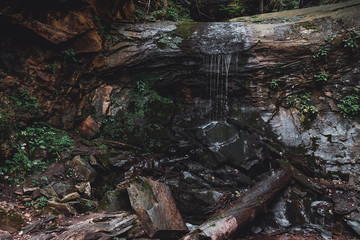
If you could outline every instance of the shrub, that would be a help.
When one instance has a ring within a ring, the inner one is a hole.
[[[14,103],[20,112],[25,113],[29,113],[34,114],[38,113],[39,107],[39,105],[36,98],[31,96],[27,90],[24,90],[17,93],[9,97]]]
[[[34,123],[31,127],[27,127],[25,130],[20,132],[20,138],[22,142],[27,144],[29,152],[30,157],[37,148],[45,150],[49,153],[50,158],[54,159],[59,158],[59,155],[61,152],[70,150],[73,146],[73,139],[69,137],[65,131],[57,129],[45,123],[39,122],[41,123]]]
[[[22,130],[17,130],[17,132],[13,133],[13,137],[12,148],[14,149],[14,153],[11,158],[6,159],[4,163],[0,168],[0,175],[8,175],[10,181],[18,181],[22,180],[29,175],[40,172],[46,169],[47,165],[51,162],[60,160],[60,152],[69,151],[73,146],[73,140],[67,135],[65,131],[54,128],[44,123],[34,123],[33,125]],[[35,154],[43,151],[44,154]]]
[[[239,16],[243,15],[243,14],[245,10],[243,3],[239,0],[232,0],[232,2],[230,2],[230,4],[220,6],[220,10],[222,11],[231,18],[239,17]]]

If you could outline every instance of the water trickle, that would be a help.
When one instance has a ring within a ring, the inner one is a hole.
[[[212,108],[211,117],[211,121],[225,120],[229,109],[228,98],[229,89],[230,81],[230,76],[232,76],[238,71],[240,63],[239,58],[242,54],[238,53],[233,54],[229,53],[230,54],[214,54],[208,55],[203,58],[204,72],[204,80],[207,84],[208,91],[209,95],[208,95]]]

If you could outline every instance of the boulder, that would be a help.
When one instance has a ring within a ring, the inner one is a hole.
[[[84,197],[89,198],[91,197],[92,193],[91,189],[91,185],[90,182],[84,182],[80,183],[76,185],[75,186],[75,187],[79,193],[81,193]]]
[[[79,128],[79,133],[83,136],[87,138],[92,138],[96,136],[99,132],[100,130],[101,124],[95,120],[92,116],[88,116],[81,124]]]
[[[127,210],[131,209],[129,199],[129,197],[126,191],[118,189],[115,190],[106,192],[99,204],[97,211],[104,212],[114,212],[123,210]]]
[[[97,202],[92,200],[81,198],[75,201],[69,202],[69,205],[73,207],[78,213],[85,213],[85,214],[95,210],[97,208],[98,204]]]
[[[8,231],[9,232],[13,233],[20,230],[23,225],[25,225],[25,222],[23,218],[17,213],[14,210],[10,209],[6,209],[0,208],[0,230]]]
[[[73,192],[74,192],[75,189],[73,185],[68,183],[62,182],[58,182],[53,185],[52,186],[55,191],[60,198],[61,198]]]
[[[77,181],[85,182],[90,181],[88,182],[92,182],[94,181],[96,176],[96,172],[90,164],[85,161],[79,156],[75,156],[70,163],[70,164],[72,167],[72,178]]]
[[[95,90],[95,92],[94,96],[92,100],[92,105],[94,108],[97,116],[103,116],[107,114],[110,104],[111,104],[110,95],[113,89],[113,87],[111,86],[101,86]]]
[[[54,199],[54,200],[58,199],[58,196],[56,192],[53,187],[49,184],[50,185],[44,186],[44,187],[40,189],[40,194],[44,196],[48,199]],[[34,197],[36,194],[36,190],[33,195]]]
[[[53,208],[57,210],[60,213],[66,216],[76,215],[76,210],[67,203],[60,203],[53,201],[48,201],[47,204],[48,206]]]
[[[165,184],[143,177],[139,177],[138,180],[131,183],[127,189],[129,194],[130,202],[132,207],[138,216],[141,224],[148,235],[152,238],[156,238],[156,237],[169,239],[188,231],[180,213],[177,208],[169,188]]]

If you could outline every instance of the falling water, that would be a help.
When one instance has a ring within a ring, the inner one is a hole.
[[[226,120],[229,109],[229,104],[228,97],[229,87],[231,84],[229,81],[230,77],[235,75],[234,74],[238,71],[241,60],[241,53],[234,53],[230,54],[216,54],[206,55],[203,59],[203,63],[205,74],[204,73],[205,82],[207,82],[208,94],[210,102],[212,107],[211,117],[211,121]]]

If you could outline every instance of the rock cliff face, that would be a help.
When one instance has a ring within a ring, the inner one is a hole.
[[[88,115],[84,113],[93,108],[96,113],[95,125],[97,130],[88,136],[94,136],[100,131],[99,123],[107,114],[115,117],[124,112],[129,103],[127,89],[133,83],[147,83],[165,96],[175,98],[186,107],[177,110],[174,119],[179,119],[181,127],[195,127],[213,121],[236,117],[237,112],[258,112],[266,126],[270,126],[278,135],[278,139],[288,146],[306,148],[306,153],[323,166],[322,171],[340,172],[346,175],[358,173],[359,124],[343,117],[337,105],[347,97],[357,93],[359,86],[358,68],[359,58],[358,49],[344,46],[347,39],[356,38],[351,28],[359,28],[358,0],[339,4],[237,19],[227,23],[180,23],[164,22],[144,24],[133,24],[115,23],[105,29],[105,22],[101,22],[103,16],[107,15],[114,19],[126,19],[133,10],[132,1],[104,5],[94,1],[79,1],[72,3],[65,1],[55,1],[57,7],[39,2],[32,6],[19,2],[5,4],[0,16],[8,34],[2,35],[1,54],[1,66],[3,78],[2,87],[5,92],[15,88],[28,90],[45,109],[41,114],[49,123],[69,129],[78,126]],[[316,76],[321,73],[326,77],[319,80]],[[6,93],[2,98],[6,103]],[[26,41],[20,34],[25,34]]]
[[[158,86],[167,86],[171,89],[178,89],[171,93],[186,101],[190,99],[194,115],[188,119],[190,124],[236,117],[236,111],[241,109],[244,113],[254,111],[259,113],[266,126],[270,126],[278,135],[278,139],[290,147],[300,147],[320,165],[323,172],[338,172],[345,176],[358,173],[358,163],[359,126],[357,121],[345,119],[337,105],[347,96],[357,93],[359,86],[358,66],[359,60],[358,50],[353,51],[349,48],[344,47],[345,40],[351,38],[351,28],[359,28],[359,18],[356,12],[360,7],[358,1],[350,1],[345,3],[323,7],[291,11],[281,14],[269,14],[237,19],[229,23],[187,23],[183,24],[164,22],[151,24],[123,25],[116,27],[112,34],[114,43],[105,54],[105,66],[100,70],[114,80],[149,81]],[[321,73],[326,74],[326,79],[319,80],[316,76]]]

